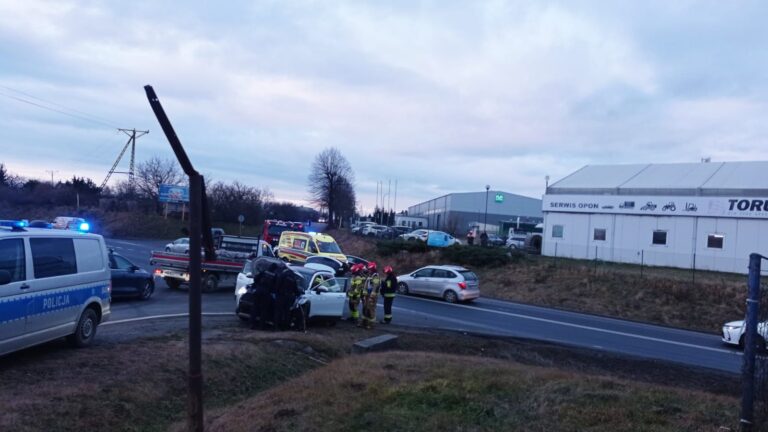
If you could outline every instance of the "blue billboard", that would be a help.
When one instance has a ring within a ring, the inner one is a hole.
[[[189,190],[188,186],[173,185],[169,185],[161,184],[159,188],[159,202],[189,202]]]

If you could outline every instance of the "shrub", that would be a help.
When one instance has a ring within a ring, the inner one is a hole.
[[[506,249],[502,248],[480,247],[470,247],[455,245],[453,246],[441,249],[441,256],[444,261],[455,264],[466,265],[476,267],[498,267],[503,266],[511,262],[517,262],[525,255],[515,255],[514,258],[509,255]]]
[[[400,239],[396,239],[394,240],[381,240],[376,242],[376,248],[378,253],[383,256],[391,256],[396,254],[401,251],[404,251],[416,253],[420,253],[427,252],[428,249],[425,242],[418,240],[414,240],[408,241]]]

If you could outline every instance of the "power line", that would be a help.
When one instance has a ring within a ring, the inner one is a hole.
[[[95,120],[106,123],[115,128],[119,128],[113,125],[110,120],[67,106],[48,100],[41,98],[20,90],[4,85],[0,84],[0,87],[28,97],[50,105],[56,106],[63,109],[77,113]]]
[[[1,95],[20,102],[25,103],[44,109],[62,114],[68,116],[82,120],[103,125],[108,127],[111,129],[119,129],[115,126],[110,124],[103,121],[90,118],[75,114],[69,113],[65,111],[43,105],[15,96],[0,92],[0,96]]]

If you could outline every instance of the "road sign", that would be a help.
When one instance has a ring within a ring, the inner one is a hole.
[[[243,222],[244,224],[245,219],[244,214],[243,216],[242,214],[238,216],[238,222],[242,224]]]
[[[498,194],[495,194],[495,202],[498,203],[502,203],[504,200],[504,195],[500,193],[496,193]]]
[[[159,195],[158,200],[161,202],[189,202],[189,190],[188,186],[172,185],[161,184],[159,187]]]

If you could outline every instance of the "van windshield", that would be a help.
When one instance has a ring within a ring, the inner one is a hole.
[[[339,247],[335,241],[329,241],[331,242],[323,241],[317,241],[318,250],[322,253],[333,253],[340,254],[342,253]]]

